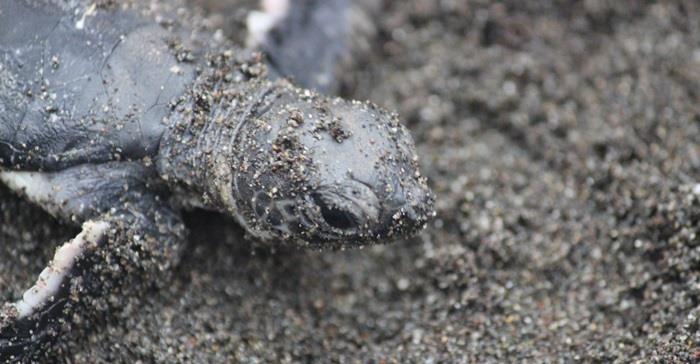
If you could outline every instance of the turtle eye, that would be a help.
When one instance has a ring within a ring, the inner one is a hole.
[[[352,213],[334,204],[330,203],[320,194],[314,194],[313,199],[321,211],[321,214],[326,223],[331,226],[338,229],[347,230],[355,228],[359,226],[359,219]]]

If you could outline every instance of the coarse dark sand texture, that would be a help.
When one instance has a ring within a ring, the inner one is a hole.
[[[398,112],[415,135],[423,169],[438,197],[438,217],[417,238],[362,250],[330,252],[278,251],[252,247],[231,220],[195,211],[187,216],[192,232],[186,255],[172,282],[145,298],[124,297],[124,311],[108,315],[92,329],[73,333],[46,357],[74,363],[226,363],[230,362],[465,363],[611,363],[686,363],[700,360],[700,4],[694,1],[522,1],[410,0],[386,2],[376,21],[377,38],[370,53],[345,75],[345,96],[370,100]],[[76,233],[0,186],[0,299],[15,300],[47,263],[54,249]],[[227,33],[243,20],[245,7],[238,4],[213,9],[212,22],[226,22]],[[233,20],[222,16],[222,9],[231,9]]]

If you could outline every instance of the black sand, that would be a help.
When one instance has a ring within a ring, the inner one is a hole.
[[[75,333],[49,357],[80,363],[107,362],[436,362],[691,362],[700,360],[700,87],[700,6],[692,1],[582,1],[505,2],[412,0],[390,2],[378,23],[379,38],[369,57],[347,76],[346,96],[371,100],[399,112],[415,135],[423,167],[438,197],[438,217],[419,237],[389,245],[348,252],[296,252],[253,249],[233,222],[205,213],[190,213],[191,243],[174,280],[148,298],[124,298],[124,312],[105,316],[93,331]],[[0,187],[0,299],[16,299],[47,262],[55,247],[77,233]]]

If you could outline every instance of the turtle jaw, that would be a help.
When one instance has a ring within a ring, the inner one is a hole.
[[[323,249],[337,249],[354,248],[377,243],[386,243],[411,236],[423,228],[434,215],[434,197],[425,184],[406,185],[402,187],[397,184],[390,192],[386,192],[386,185],[379,189],[357,181],[346,181],[343,185],[325,186],[291,198],[287,193],[274,198],[262,192],[256,194],[250,206],[250,210],[231,212],[253,237],[260,241],[276,244],[288,244]],[[240,206],[244,206],[242,200]]]

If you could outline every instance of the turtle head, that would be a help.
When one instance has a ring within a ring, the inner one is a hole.
[[[250,234],[263,240],[299,243],[319,247],[345,247],[392,240],[414,234],[433,216],[433,196],[418,169],[418,160],[411,135],[399,122],[397,116],[369,103],[352,102],[337,98],[329,98],[291,87],[279,87],[261,102],[237,135],[238,158],[235,164],[232,183],[234,201],[231,211]]]

